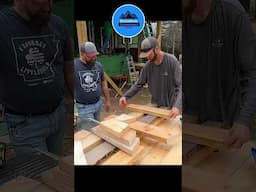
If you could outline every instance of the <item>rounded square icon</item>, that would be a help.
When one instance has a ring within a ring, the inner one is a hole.
[[[125,4],[117,8],[112,16],[112,26],[116,33],[123,37],[127,38],[131,38],[138,35],[144,28],[145,24],[145,17],[141,9],[136,6],[132,4]]]

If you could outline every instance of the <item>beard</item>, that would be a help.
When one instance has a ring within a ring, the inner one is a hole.
[[[153,53],[154,55],[152,59],[149,60],[154,63],[155,62],[157,58],[157,55],[154,50]]]
[[[38,13],[40,14],[36,14],[30,15],[30,21],[33,25],[41,27],[39,26],[42,26],[47,25],[50,19],[50,15],[51,15],[49,11],[48,13],[42,14]]]
[[[184,14],[184,15],[191,16],[197,5],[197,0],[182,0],[182,10]]]

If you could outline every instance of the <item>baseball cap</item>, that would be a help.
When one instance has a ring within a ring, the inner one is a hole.
[[[143,40],[141,44],[141,48],[139,57],[141,58],[145,58],[151,53],[152,49],[153,49],[158,46],[158,42],[156,38],[154,37],[147,37],[147,38]]]
[[[99,54],[94,43],[88,41],[88,42],[83,43],[80,47],[80,52],[84,53],[89,56],[91,57],[96,55]]]

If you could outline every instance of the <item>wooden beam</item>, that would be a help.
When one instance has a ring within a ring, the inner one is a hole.
[[[120,137],[118,135],[118,137],[112,134],[104,129],[100,126],[97,126],[97,131],[101,132],[103,134],[108,136],[109,137],[110,137],[119,142],[129,146],[133,143],[136,137],[136,131],[129,128],[130,129],[126,132]]]
[[[102,165],[131,165],[135,163],[142,154],[144,149],[144,147],[143,146],[139,146],[137,150],[135,151],[133,155],[129,155],[126,153],[122,151],[119,151],[112,155],[107,160],[103,161]]]
[[[83,148],[83,152],[85,153],[89,151],[95,147],[103,142],[103,140],[99,137],[92,133],[91,134],[87,136],[87,137],[82,140],[81,140]]]
[[[182,168],[182,191],[197,192],[219,192],[224,191],[225,182],[227,178],[223,178],[220,174],[215,174],[203,171],[198,168],[195,168],[191,166],[185,165],[183,163]]]
[[[124,144],[119,142],[111,137],[107,136],[109,135],[102,134],[102,132],[98,131],[97,127],[93,127],[95,128],[92,128],[92,130],[95,134],[112,144],[122,150],[131,155],[135,152],[139,145],[140,141],[141,140],[137,137],[136,136],[134,143],[133,141],[132,145],[128,146]]]
[[[157,24],[156,35],[159,45],[160,49],[161,48],[161,44],[162,30],[162,22],[161,21],[157,21]]]
[[[126,132],[130,129],[128,129],[128,124],[124,122],[116,120],[117,119],[113,118],[111,119],[105,120],[100,122],[100,127],[104,128],[105,130],[118,137],[120,137]]]
[[[123,92],[121,90],[109,76],[105,71],[104,73],[105,78],[107,81],[107,83],[108,81],[111,85],[120,96],[123,96]]]
[[[147,114],[160,117],[165,118],[170,118],[170,110],[164,109],[159,108],[150,106],[134,104],[128,104],[127,107],[128,110],[139,112],[146,114]]]
[[[74,177],[74,155],[68,155],[70,156],[63,157],[60,159],[58,165],[60,169],[61,170],[65,172],[73,177]]]
[[[60,170],[59,167],[55,167],[45,172],[42,176],[42,182],[49,186],[57,191],[66,192],[73,192],[74,190],[74,178],[72,177],[68,174]]]
[[[82,142],[78,140],[79,141],[74,141],[74,165],[87,165],[87,161],[84,154],[83,149]]]
[[[21,176],[18,176],[18,177],[7,182],[0,186],[0,191],[3,192],[25,192],[32,191],[37,188],[40,184],[41,183],[35,180],[32,180],[32,179]]]
[[[89,131],[84,130],[81,130],[77,131],[74,135],[74,140],[82,140],[87,137],[87,136],[91,134]]]
[[[183,141],[187,141],[193,143],[202,145],[211,147],[212,148],[221,149],[225,150],[226,148],[222,142],[218,142],[211,140],[198,137],[189,135],[183,133],[182,138]]]
[[[213,141],[223,143],[225,138],[228,134],[228,130],[226,129],[222,129],[218,127],[211,127],[197,124],[189,123],[183,123],[182,128],[182,130],[183,134],[184,134],[196,137]]]
[[[94,165],[100,160],[115,149],[116,148],[112,145],[106,142],[105,142],[101,144],[96,147],[90,151],[89,150],[86,154],[85,152],[85,156],[87,160],[88,165]]]
[[[77,34],[78,40],[78,44],[81,45],[83,43],[87,41],[88,41],[87,34],[87,26],[85,21],[76,21]],[[79,50],[80,48],[80,47],[79,45]]]
[[[141,133],[146,136],[150,137],[164,143],[168,144],[170,141],[171,136],[168,131],[168,128],[164,128],[151,125],[141,122],[137,121],[136,122],[129,124],[129,127]]]
[[[126,122],[124,123],[129,123],[133,122],[137,120],[136,116],[131,116],[127,114],[122,114],[118,116],[115,118],[115,119],[119,121]]]

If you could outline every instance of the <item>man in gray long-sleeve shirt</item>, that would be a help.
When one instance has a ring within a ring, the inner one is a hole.
[[[180,114],[182,106],[182,79],[181,66],[177,60],[173,55],[163,52],[160,48],[157,39],[153,37],[148,37],[142,41],[141,46],[141,50],[140,57],[148,59],[137,82],[128,90],[120,100],[120,106],[126,105],[126,99],[129,99],[135,95],[147,83],[150,92],[152,96],[151,103],[156,105],[159,107],[166,107],[170,109],[170,118],[175,117]]]
[[[255,135],[256,93],[256,59],[255,54],[256,36],[252,29],[249,18],[245,10],[237,0],[182,0],[184,14],[183,29],[183,92],[184,96],[183,111],[184,122],[189,122],[192,116],[196,119],[196,123],[206,123],[212,121],[220,123],[223,128],[229,129],[229,132],[224,142],[228,148],[240,148]],[[186,118],[189,114],[190,118]]]

